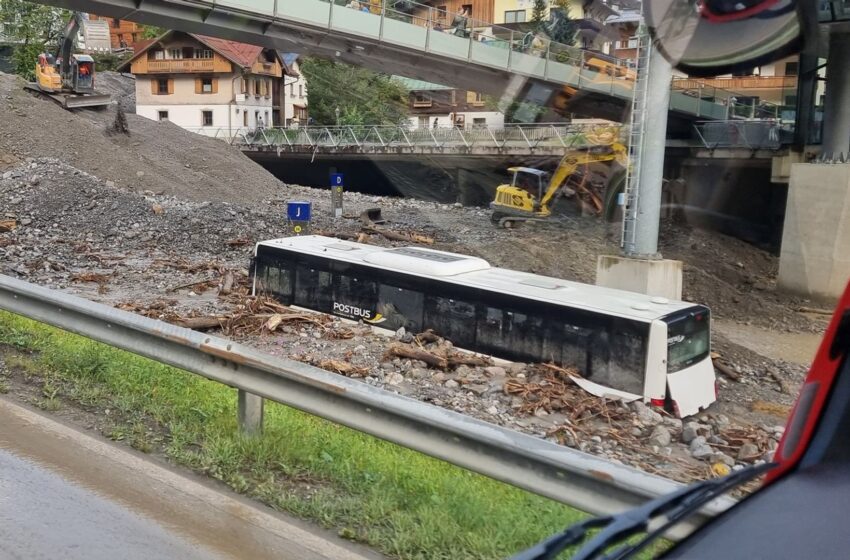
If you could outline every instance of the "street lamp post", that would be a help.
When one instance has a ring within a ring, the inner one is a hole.
[[[340,110],[338,106],[335,109],[336,122],[336,126],[340,126]]]

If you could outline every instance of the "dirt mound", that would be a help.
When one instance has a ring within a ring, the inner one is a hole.
[[[104,93],[111,94],[115,102],[121,105],[125,112],[130,113],[135,113],[136,108],[135,85],[135,79],[132,75],[106,71],[98,71],[96,77],[96,87],[99,92]]]
[[[110,135],[106,131],[115,119],[115,105],[105,110],[66,111],[50,100],[38,97],[23,90],[23,82],[16,76],[0,73],[0,160],[10,155],[16,159],[46,157],[57,158],[126,190],[162,193],[194,201],[259,202],[273,197],[283,185],[278,180],[240,152],[221,141],[191,133],[169,123],[160,123],[127,113],[130,135]],[[128,86],[120,76],[103,73],[97,87],[112,93],[127,91]]]

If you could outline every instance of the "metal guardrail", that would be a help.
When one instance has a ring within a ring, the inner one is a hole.
[[[680,484],[540,439],[480,421],[464,415],[404,397],[302,363],[270,356],[227,340],[158,321],[5,276],[0,276],[0,308],[86,337],[211,379],[240,390],[240,397],[256,395],[409,448],[512,485],[561,502],[592,514],[611,514],[680,488]],[[670,535],[681,538],[712,513],[726,508],[734,502],[721,499]]]
[[[703,122],[695,124],[694,129],[699,140],[706,148],[739,148],[777,150],[789,142],[793,131],[777,120],[756,120],[750,121],[736,120]]]

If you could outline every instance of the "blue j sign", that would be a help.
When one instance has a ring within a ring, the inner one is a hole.
[[[312,202],[307,202],[293,201],[287,203],[287,217],[289,221],[296,222],[303,222],[311,220],[311,212]]]

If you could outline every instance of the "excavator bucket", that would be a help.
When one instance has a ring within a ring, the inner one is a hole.
[[[360,216],[361,222],[365,225],[382,224],[387,222],[382,216],[382,212],[381,208],[370,208],[361,212]]]

